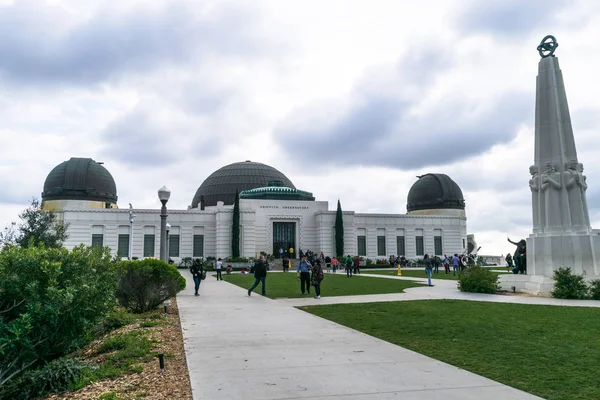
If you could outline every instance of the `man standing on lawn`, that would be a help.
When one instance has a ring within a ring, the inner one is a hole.
[[[303,256],[301,260],[297,266],[297,273],[301,283],[301,291],[303,296],[305,293],[305,286],[306,288],[306,292],[310,295],[310,279],[311,281],[310,273],[312,266],[307,260],[306,256]]]
[[[250,296],[252,291],[258,286],[259,282],[263,283],[262,284],[262,296],[266,296],[266,284],[265,280],[266,280],[267,271],[263,255],[260,255],[259,259],[255,262],[254,267],[254,273],[255,281],[253,285],[248,289],[248,296]]]

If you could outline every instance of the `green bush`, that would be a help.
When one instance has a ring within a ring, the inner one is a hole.
[[[498,276],[489,270],[479,266],[472,266],[462,271],[459,275],[458,286],[459,290],[463,292],[495,294],[499,287],[498,280]]]
[[[64,357],[55,360],[36,370],[26,372],[17,379],[13,381],[0,392],[0,398],[9,398],[13,400],[28,400],[40,396],[44,396],[51,393],[55,393],[69,389],[89,371],[97,370],[97,367],[75,358]]]
[[[116,263],[111,260],[109,248],[93,249],[82,245],[71,250],[36,247],[22,248],[11,246],[4,247],[0,253],[0,388],[28,368],[68,353],[85,343],[91,330],[115,305]]]
[[[185,288],[186,282],[174,265],[170,265],[162,261],[153,259],[146,259],[141,261],[124,261],[120,263],[117,274],[118,278],[118,285],[116,295],[120,304],[127,309],[135,313],[140,313],[152,310],[162,304],[162,302],[172,297]]]
[[[600,281],[598,278],[597,280],[593,280],[590,284],[589,290],[590,292],[590,297],[594,300],[600,300]]]
[[[225,262],[233,263],[236,262],[248,262],[248,258],[242,257],[227,257],[225,260]]]
[[[555,283],[554,291],[552,293],[552,297],[563,299],[587,299],[589,290],[585,278],[581,275],[573,274],[570,268],[560,268],[555,270],[553,276]]]

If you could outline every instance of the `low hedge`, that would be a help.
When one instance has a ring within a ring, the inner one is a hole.
[[[498,280],[498,276],[488,269],[478,266],[472,266],[460,272],[459,276],[458,285],[459,290],[463,292],[480,293],[495,294],[499,288]]]

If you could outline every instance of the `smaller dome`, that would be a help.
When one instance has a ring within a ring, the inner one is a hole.
[[[42,196],[42,201],[57,200],[80,200],[97,201],[116,204],[117,200],[117,193],[115,181],[110,173],[101,164],[89,158],[72,158],[56,166],[48,175],[45,181]]]
[[[314,201],[315,199],[312,193],[284,186],[283,182],[277,180],[267,182],[269,186],[245,190],[239,194],[240,198],[247,199],[276,200],[291,200]]]
[[[456,209],[465,210],[465,203],[461,189],[451,178],[444,174],[429,174],[418,176],[418,181],[413,184],[408,194],[407,201],[407,212],[423,210],[448,209]]]

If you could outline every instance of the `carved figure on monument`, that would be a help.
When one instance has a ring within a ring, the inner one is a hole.
[[[541,177],[541,191],[544,192],[545,200],[544,202],[545,208],[544,212],[545,216],[546,227],[562,227],[560,200],[560,191],[562,187],[561,178],[561,174],[557,172],[552,162],[547,162],[545,166],[544,173]]]
[[[532,200],[533,222],[534,229],[538,229],[542,224],[543,226],[545,218],[544,211],[544,206],[540,211],[539,193],[541,185],[540,186],[539,168],[535,165],[533,165],[528,168],[532,177],[529,181],[529,185],[532,192]],[[539,219],[544,218],[544,221]]]
[[[589,220],[586,219],[586,213],[584,209],[585,201],[585,189],[587,186],[585,183],[585,176],[580,172],[579,167],[580,163],[573,159],[567,162],[565,166],[564,178],[565,186],[567,190],[569,203],[570,213],[572,226],[584,227],[589,226]]]
[[[522,239],[518,242],[511,241],[510,238],[507,238],[508,242],[517,246],[513,258],[515,264],[515,268],[512,269],[513,274],[526,274],[527,267],[526,262],[526,240]]]
[[[578,180],[578,185],[581,192],[581,196],[582,200],[584,215],[584,222],[586,226],[590,226],[589,214],[586,196],[586,191],[588,187],[586,180],[586,176],[582,174],[584,169],[582,163],[577,163]]]

